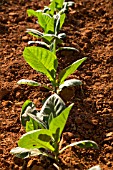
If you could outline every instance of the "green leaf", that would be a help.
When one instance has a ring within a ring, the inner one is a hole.
[[[21,119],[20,117],[22,125],[25,127],[27,132],[31,130],[34,130],[40,128],[46,128],[46,125],[44,123],[41,119],[39,112],[37,111],[35,106],[34,103],[30,102],[32,101],[27,100],[23,105],[22,108]]]
[[[43,28],[45,33],[52,32],[50,33],[54,33],[54,18],[50,16],[50,15],[46,13],[39,12],[37,13],[38,19],[38,21],[39,25]]]
[[[80,147],[81,148],[91,148],[98,149],[98,146],[96,142],[89,140],[82,140],[84,141],[75,142],[68,145],[60,150],[60,154],[61,153],[66,149],[70,147],[75,146],[75,145]]]
[[[97,166],[94,166],[87,170],[101,170],[101,167],[99,165],[95,165]]]
[[[63,6],[64,0],[55,0],[56,5],[56,9],[61,9]]]
[[[57,134],[56,135],[59,141],[60,139],[60,137],[63,130],[65,126],[69,113],[73,105],[72,103],[71,105],[70,105],[61,112],[60,115],[56,116],[58,117],[53,118],[51,122],[50,121],[49,129],[52,133],[53,135]]]
[[[52,119],[60,114],[65,108],[66,107],[64,102],[63,101],[57,94],[54,94],[50,96],[45,102],[40,112],[40,117],[42,116],[41,120],[42,118],[43,122],[45,122],[48,127],[49,125],[49,124],[52,120]]]
[[[33,103],[29,100],[26,100],[23,105],[22,108],[22,110],[20,118],[21,122],[24,127],[26,126],[26,122],[30,120],[29,116],[25,113],[26,109],[29,108],[34,108],[35,107]]]
[[[62,27],[66,17],[65,13],[64,13],[60,15],[60,30]]]
[[[62,84],[66,78],[77,70],[77,69],[83,62],[84,61],[88,58],[85,57],[83,58],[79,60],[78,60],[67,67],[60,72],[58,76],[58,80],[59,84]]]
[[[41,86],[41,84],[37,82],[32,80],[22,79],[18,81],[17,84],[26,84],[30,86]]]
[[[82,82],[79,80],[75,79],[72,79],[64,81],[64,83],[60,85],[58,91],[63,91],[61,90],[65,87],[77,86],[82,85]]]
[[[38,18],[38,12],[37,12],[32,9],[28,9],[27,11],[28,17],[34,16]]]
[[[40,47],[31,46],[33,47],[25,47],[23,54],[24,58],[29,65],[34,69],[37,71],[38,71],[46,75],[50,80],[50,81],[54,81],[56,75],[56,71],[58,64],[57,57],[51,52],[50,51]]]
[[[30,131],[39,129],[40,125],[39,126],[39,122],[35,121],[34,119],[30,118],[30,120],[26,122],[26,132],[29,132]]]
[[[24,159],[29,157],[32,156],[44,155],[47,156],[46,153],[42,152],[38,149],[27,149],[19,147],[15,147],[17,148],[13,148],[10,152],[10,153],[15,155],[15,156],[20,158],[24,158]]]
[[[49,14],[53,16],[54,15],[55,7],[55,0],[54,0],[50,3],[49,7],[50,9]]]
[[[50,143],[52,139],[52,135],[50,131],[47,129],[38,129],[40,130],[35,130],[28,132],[22,136],[18,142],[18,146],[26,149],[33,149],[37,148],[35,149],[39,148],[37,149],[41,148],[48,149],[52,151],[54,151],[54,149],[52,145]]]

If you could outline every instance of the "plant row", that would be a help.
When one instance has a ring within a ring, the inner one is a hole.
[[[43,33],[35,29],[27,29],[27,32],[32,36],[37,38],[37,41],[31,41],[27,42],[32,46],[25,47],[23,54],[25,61],[35,70],[47,76],[51,84],[48,86],[45,84],[31,80],[22,79],[17,82],[19,84],[26,84],[32,86],[41,86],[48,89],[48,90],[52,91],[52,95],[47,99],[45,101],[39,113],[36,108],[33,102],[29,100],[25,101],[22,107],[22,110],[20,118],[21,122],[27,132],[19,139],[18,143],[18,147],[12,149],[11,153],[20,158],[27,158],[31,156],[35,156],[42,155],[47,157],[53,159],[55,163],[59,166],[59,156],[63,151],[69,147],[75,146],[79,146],[81,148],[91,148],[98,149],[98,145],[93,141],[89,140],[85,140],[77,142],[72,143],[62,148],[62,134],[70,112],[73,106],[73,103],[66,107],[66,105],[59,95],[59,93],[65,88],[72,86],[82,86],[82,81],[75,79],[71,79],[67,80],[68,77],[75,72],[80,65],[87,59],[85,57],[76,61],[67,67],[62,70],[58,73],[57,71],[58,67],[58,62],[57,53],[61,50],[74,50],[79,51],[75,48],[71,47],[58,47],[62,44],[63,38],[67,35],[64,33],[59,33],[65,21],[66,15],[70,6],[74,5],[74,2],[65,2],[65,0],[51,0],[49,6],[45,6],[43,10],[39,10],[35,11],[31,9],[27,10],[28,16],[35,16],[37,19],[37,24],[39,24],[43,31]],[[100,166],[96,166],[89,169],[91,170],[100,170]]]

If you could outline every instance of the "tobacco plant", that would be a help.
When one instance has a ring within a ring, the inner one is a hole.
[[[42,33],[36,30],[32,29],[28,29],[27,31],[34,36],[41,38],[43,38],[44,42],[40,41],[36,41],[36,43],[40,44],[46,48],[38,47],[34,46],[25,48],[23,54],[24,58],[26,61],[33,69],[46,75],[50,81],[52,86],[52,88],[49,87],[44,84],[41,84],[35,81],[22,79],[23,80],[18,81],[18,84],[26,84],[36,86],[42,86],[48,89],[57,93],[58,93],[65,87],[73,86],[77,85],[81,85],[83,83],[79,80],[73,79],[64,81],[70,75],[81,65],[84,60],[86,60],[86,57],[83,58],[73,63],[64,69],[58,74],[57,71],[58,64],[58,60],[56,56],[56,52],[59,50],[66,49],[71,49],[76,50],[75,48],[67,47],[63,47],[57,48],[57,44],[62,42],[62,38],[66,35],[63,33],[58,34],[64,22],[65,18],[65,13],[68,9],[68,7],[73,5],[73,2],[66,2],[63,0],[52,0],[49,6],[44,8],[44,10],[39,10],[35,11],[30,9],[29,11],[28,9],[28,15],[30,16],[32,15],[37,17],[38,19],[38,24],[43,28],[44,32],[45,33]],[[35,41],[30,41],[29,44],[34,42]]]
[[[79,85],[80,85],[83,83],[79,80],[73,79],[67,80],[65,81],[66,78],[68,78],[68,76],[75,72],[78,67],[82,64],[82,62],[86,60],[86,57],[82,58],[83,59],[78,60],[62,70],[57,75],[58,60],[56,56],[53,52],[51,52],[48,50],[41,47],[31,46],[33,47],[25,47],[23,54],[24,58],[26,61],[33,69],[46,75],[50,81],[52,85],[52,88],[47,87],[45,84],[41,84],[35,81],[29,80],[27,80],[23,79],[18,81],[18,84],[26,84],[34,86],[42,86],[51,90],[55,92],[59,92],[60,91],[65,87]]]
[[[60,154],[66,149],[75,145],[80,147],[81,148],[91,148],[98,149],[98,145],[93,141],[89,140],[85,140],[77,142],[72,143],[62,148],[62,142],[61,137],[62,139],[62,133],[64,128],[70,111],[73,105],[74,104],[70,104],[67,108],[63,101],[57,94],[53,94],[47,99],[39,113],[36,109],[35,106],[31,101],[27,100],[22,107],[21,120],[22,125],[26,128],[26,133],[19,139],[18,143],[18,147],[15,148],[11,150],[11,153],[16,155],[18,157],[23,158],[27,158],[30,156],[34,156],[43,155],[51,158],[56,162],[58,163],[59,159],[59,154]]]
[[[40,111],[37,111],[36,107],[32,102],[28,100],[23,104],[20,118],[21,122],[27,132],[19,139],[18,143],[18,147],[11,150],[11,153],[15,155],[20,158],[27,158],[31,156],[36,156],[41,155],[49,157],[59,164],[59,155],[66,149],[73,146],[78,146],[81,148],[91,148],[98,149],[98,145],[93,141],[89,140],[85,140],[77,142],[72,143],[62,148],[62,134],[71,109],[74,104],[70,104],[67,108],[64,102],[56,93],[58,93],[65,87],[73,86],[83,84],[80,80],[73,79],[67,80],[68,76],[75,72],[78,67],[86,60],[86,57],[76,61],[67,67],[62,70],[57,74],[58,60],[56,54],[56,52],[63,49],[78,50],[72,47],[62,47],[58,48],[56,44],[62,43],[62,38],[66,36],[65,33],[59,33],[65,20],[65,12],[68,11],[68,7],[73,5],[73,2],[66,2],[63,0],[51,0],[50,5],[42,10],[36,10],[38,11],[30,10],[27,11],[29,16],[34,16],[38,18],[38,23],[44,31],[44,33],[34,29],[27,29],[28,33],[38,38],[42,38],[43,41],[32,41],[28,42],[29,44],[33,43],[37,43],[46,48],[33,46],[29,47],[25,47],[23,54],[24,58],[29,65],[35,70],[46,75],[51,82],[51,86],[47,86],[46,84],[41,84],[35,81],[31,80],[27,80],[23,79],[18,81],[18,84],[26,84],[34,86],[42,86],[50,90],[56,92],[48,98],[45,102]],[[100,166],[96,166],[89,169],[90,170],[100,170]]]
[[[35,16],[38,20],[37,22],[43,30],[45,32],[43,33],[37,30],[33,29],[27,29],[27,32],[32,35],[38,38],[42,38],[43,39],[43,43],[42,41],[29,41],[28,44],[35,43],[39,44],[45,47],[51,51],[52,51],[55,53],[60,50],[65,49],[74,50],[78,50],[72,47],[61,47],[57,49],[57,44],[62,43],[62,38],[66,37],[66,34],[64,33],[59,33],[60,29],[61,29],[66,17],[65,13],[68,9],[68,7],[73,5],[75,3],[73,2],[66,2],[63,0],[52,0],[49,6],[48,7],[46,6],[43,10],[39,10],[35,11],[31,9],[27,10],[28,16]]]

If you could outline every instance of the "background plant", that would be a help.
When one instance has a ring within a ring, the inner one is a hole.
[[[63,151],[69,147],[75,146],[75,145],[80,147],[81,148],[93,148],[98,149],[98,145],[93,141],[89,140],[85,140],[77,142],[72,143],[66,146],[61,149],[60,147],[62,146],[62,142],[61,137],[62,139],[62,133],[64,128],[70,111],[73,105],[74,104],[70,104],[67,108],[63,101],[57,94],[53,94],[47,99],[40,112],[37,111],[34,105],[31,101],[26,101],[24,104],[22,108],[21,121],[26,130],[26,133],[19,139],[18,143],[18,147],[15,148],[11,150],[11,153],[16,155],[17,157],[24,158],[31,156],[43,155],[49,157],[53,159],[58,163],[58,157]]]
[[[63,39],[66,35],[65,33],[61,33],[59,34],[60,29],[61,29],[66,17],[65,12],[68,11],[68,7],[73,5],[75,3],[73,2],[65,2],[64,0],[58,1],[60,0],[52,0],[49,6],[47,7],[46,5],[43,10],[39,10],[35,11],[31,9],[27,10],[28,16],[35,16],[38,20],[38,22],[37,22],[43,30],[45,32],[43,33],[37,30],[33,29],[27,29],[27,32],[32,35],[38,38],[42,38],[44,42],[40,41],[29,41],[28,44],[35,43],[37,43],[47,48],[51,51],[55,53],[60,50],[65,49],[78,50],[72,47],[61,47],[57,49],[56,48],[58,43],[62,43],[62,37]]]

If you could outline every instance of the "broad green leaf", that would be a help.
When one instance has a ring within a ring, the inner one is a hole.
[[[63,83],[66,78],[77,70],[77,69],[83,62],[84,61],[88,58],[85,57],[83,58],[79,60],[78,60],[70,65],[64,69],[59,73],[58,78],[59,85]]]
[[[98,146],[96,142],[89,140],[82,140],[84,141],[75,142],[68,145],[60,150],[60,154],[61,153],[66,149],[70,147],[75,146],[75,145],[80,147],[81,148],[91,148],[98,149]]]
[[[54,15],[55,7],[55,0],[54,0],[50,3],[49,7],[50,9],[49,14],[53,16]]]
[[[95,165],[97,166],[94,166],[87,170],[101,170],[101,167],[99,165]]]
[[[26,84],[30,86],[41,86],[41,84],[37,82],[32,80],[22,79],[18,81],[17,84]]]
[[[28,132],[21,137],[18,142],[18,146],[26,149],[36,149],[34,148],[38,149],[42,148],[52,150],[50,151],[54,151],[54,149],[52,145],[50,143],[52,139],[52,133],[47,129],[38,129],[40,130],[35,130]]]
[[[33,47],[25,47],[23,54],[24,58],[29,65],[34,69],[37,71],[38,71],[46,75],[50,80],[50,81],[54,81],[56,75],[56,71],[58,63],[57,58],[53,53],[46,49],[39,47],[31,46]]]
[[[43,155],[47,156],[47,154],[43,152],[42,152],[38,149],[27,149],[19,147],[15,147],[17,148],[13,148],[10,152],[10,153],[15,155],[15,156],[20,158],[24,158],[24,159],[29,157],[30,156],[34,156]]]
[[[39,10],[38,12],[37,12],[32,9],[28,9],[27,12],[28,16],[31,17],[29,16],[34,16],[38,18],[38,14]],[[41,12],[41,9],[40,11]]]
[[[61,9],[63,6],[64,0],[55,0],[56,4],[56,8],[59,9]]]
[[[54,18],[52,17],[48,14],[40,12],[38,12],[37,16],[38,14],[38,21],[39,25],[43,28],[45,33],[52,32],[50,33],[54,33]]]
[[[63,91],[61,90],[65,87],[77,86],[82,85],[82,82],[79,80],[75,79],[72,79],[64,81],[64,83],[60,85],[58,90],[61,91]]]
[[[60,15],[60,27],[61,29],[64,22],[66,17],[65,13],[64,13]]]
[[[41,119],[39,112],[37,111],[35,106],[33,102],[32,104],[32,102],[28,100],[23,104],[22,109],[21,118],[21,122],[24,127],[26,127],[26,131],[30,131],[30,129],[33,130],[40,128],[46,128],[46,126],[42,120]]]
[[[36,119],[34,119],[30,117],[30,120],[26,122],[26,132],[33,131],[31,130],[36,130],[40,128],[41,130],[40,123],[41,122],[34,120]],[[42,124],[41,123],[41,125],[42,125]]]
[[[50,125],[49,124],[53,118],[59,115],[65,108],[66,107],[64,102],[63,101],[57,94],[54,94],[50,96],[45,102],[40,112],[40,117],[42,116],[41,120],[42,118],[43,122],[47,123],[46,124],[46,125]]]
[[[65,126],[69,113],[73,105],[72,103],[71,105],[70,105],[66,108],[56,117],[51,120],[49,127],[49,129],[52,133],[53,135],[57,134],[56,135],[59,141],[60,139],[60,137],[63,130]]]

